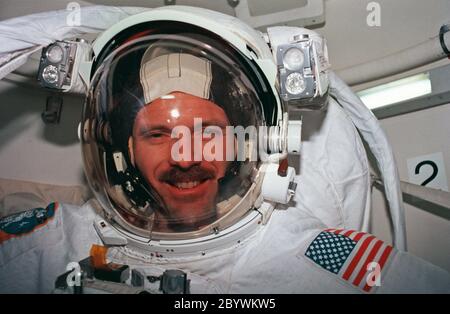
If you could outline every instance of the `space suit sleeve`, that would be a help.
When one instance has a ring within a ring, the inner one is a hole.
[[[0,293],[49,293],[53,291],[56,278],[65,272],[69,262],[77,262],[88,256],[91,245],[99,242],[93,227],[93,216],[92,209],[87,202],[83,207],[56,203],[52,203],[45,208],[38,208],[32,209],[0,219]]]
[[[55,268],[55,259],[49,257],[54,255],[53,249],[61,237],[58,226],[61,225],[60,207],[58,203],[53,203],[44,208],[35,208],[5,217],[0,220],[0,283],[0,293],[28,293],[49,292],[53,279],[49,272],[53,268]],[[50,260],[49,265],[42,265],[46,260]],[[55,271],[61,271],[58,266]]]
[[[400,251],[396,251],[392,258],[390,264],[386,269],[385,275],[380,278],[379,293],[450,293],[450,274],[446,271],[428,262],[406,252]]]
[[[363,293],[450,293],[450,274],[444,270],[406,252],[399,251],[370,234],[353,230],[335,229],[326,229],[317,235],[307,248],[304,254],[309,260],[326,271],[332,273],[342,281]]]

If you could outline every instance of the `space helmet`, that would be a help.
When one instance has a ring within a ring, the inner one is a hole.
[[[274,55],[261,34],[234,18],[206,10],[160,8],[126,19],[98,38],[94,46],[95,56],[91,73],[90,85],[84,107],[82,121],[82,151],[86,176],[95,195],[110,222],[128,234],[151,240],[184,240],[219,234],[233,226],[255,211],[264,199],[276,202],[287,202],[292,191],[293,170],[287,171],[287,153],[300,151],[300,124],[289,124],[286,106],[289,95],[280,93],[280,85],[294,97],[299,87],[306,91],[306,81],[292,80],[280,84],[279,66]],[[268,168],[278,170],[269,182],[267,172]],[[270,185],[275,192],[263,193]],[[289,177],[278,181],[278,177]]]

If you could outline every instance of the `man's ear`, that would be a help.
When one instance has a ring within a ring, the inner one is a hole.
[[[134,137],[130,136],[128,142],[128,151],[132,165],[133,165],[134,168],[135,166],[134,149],[133,144],[133,138]]]

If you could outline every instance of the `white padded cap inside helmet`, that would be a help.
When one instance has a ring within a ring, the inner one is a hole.
[[[183,53],[172,53],[152,58],[149,49],[144,55],[142,59],[140,73],[140,81],[142,85],[146,103],[149,103],[158,98],[176,91],[187,93],[205,99],[209,99],[211,80],[212,82],[211,61]]]

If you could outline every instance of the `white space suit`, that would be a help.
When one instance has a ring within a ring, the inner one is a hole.
[[[450,274],[404,252],[404,220],[397,174],[391,150],[376,119],[343,82],[330,71],[325,41],[312,31],[298,28],[271,28],[266,38],[236,19],[205,10],[182,7],[155,9],[123,20],[97,38],[91,52],[95,58],[80,53],[74,65],[83,84],[89,85],[80,131],[86,175],[97,200],[80,207],[55,203],[44,209],[37,209],[0,219],[0,292],[52,292],[59,275],[66,273],[69,263],[84,260],[101,246],[101,265],[127,265],[142,277],[138,287],[153,293],[161,293],[159,280],[166,270],[180,270],[186,274],[190,293],[343,293],[450,292]],[[383,174],[395,229],[395,248],[360,230],[367,231],[370,211],[370,172],[365,152],[357,128],[373,150]],[[173,129],[181,125],[192,141],[195,156],[196,134],[200,133],[201,159],[191,158],[191,147],[173,151],[173,142],[190,145],[173,136]],[[219,133],[229,126],[260,127],[257,138]],[[56,82],[58,67],[49,59],[40,73],[50,86]],[[287,105],[299,109],[323,109],[303,114],[303,122],[288,120]],[[288,153],[300,153],[299,176],[286,164]],[[214,134],[232,145],[207,150]],[[125,281],[131,287],[137,284],[132,276]],[[197,130],[198,118],[208,125]],[[304,129],[302,142],[300,138],[302,124]]]
[[[445,271],[407,253],[393,250],[382,268],[380,279],[380,286],[366,287],[367,271],[361,278],[360,270],[370,251],[377,242],[374,238],[366,252],[347,280],[343,278],[349,260],[354,260],[354,254],[368,236],[364,235],[341,270],[337,273],[332,272],[310,258],[312,250],[310,245],[321,245],[316,237],[335,239],[336,245],[332,245],[332,250],[339,248],[337,244],[344,239],[349,239],[358,232],[350,232],[350,237],[343,235],[337,236],[331,231],[325,231],[325,225],[299,208],[292,207],[282,210],[276,210],[267,225],[261,226],[246,238],[230,247],[202,255],[198,254],[182,257],[166,257],[163,251],[160,258],[127,246],[111,248],[108,253],[108,261],[126,265],[141,270],[147,276],[161,276],[166,269],[179,269],[187,273],[191,293],[372,293],[450,293],[450,275]],[[92,245],[102,243],[93,226],[95,213],[89,204],[79,207],[59,204],[55,214],[44,226],[37,228],[30,234],[3,240],[0,252],[0,293],[49,293],[53,291],[56,278],[63,273],[70,262],[79,261],[87,257]],[[159,285],[146,280],[145,288],[154,293],[161,293],[158,289]],[[340,234],[349,234],[341,230]],[[383,243],[380,251],[386,247]]]

